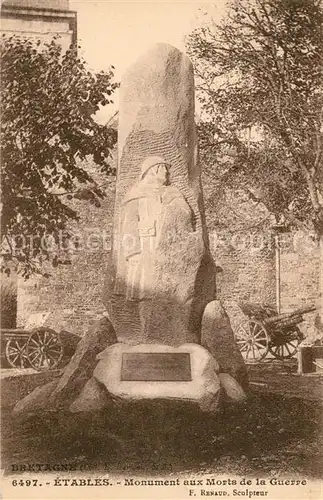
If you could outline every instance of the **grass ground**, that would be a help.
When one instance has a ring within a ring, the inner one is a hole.
[[[214,418],[185,407],[176,408],[163,404],[122,406],[94,415],[81,417],[62,412],[54,412],[22,419],[13,419],[8,410],[2,414],[2,468],[9,472],[12,464],[22,463],[71,464],[86,464],[87,469],[96,470],[105,468],[112,472],[163,473],[191,471],[207,474],[218,474],[225,473],[256,476],[277,475],[300,476],[313,479],[322,478],[323,468],[323,408],[319,403],[269,394],[251,394],[246,404],[240,408],[225,407]]]

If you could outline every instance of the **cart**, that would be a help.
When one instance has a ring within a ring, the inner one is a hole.
[[[290,313],[277,314],[276,310],[269,306],[264,306],[257,304],[249,304],[243,303],[239,306],[243,312],[249,319],[245,322],[240,324],[235,333],[236,342],[244,359],[247,363],[255,363],[264,359],[269,352],[273,357],[281,360],[291,358],[296,354],[298,346],[304,337],[298,326],[303,320],[303,314],[309,313],[315,311],[316,307],[312,305],[304,307]]]
[[[1,329],[1,337],[4,344],[5,356],[6,360],[11,367],[18,368],[33,368],[38,371],[55,369],[60,362],[63,356],[63,346],[59,334],[50,328],[44,327],[39,327],[29,331],[24,329]]]

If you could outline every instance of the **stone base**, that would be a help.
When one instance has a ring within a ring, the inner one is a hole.
[[[184,401],[196,404],[202,411],[211,412],[216,411],[219,405],[220,393],[220,380],[218,376],[218,364],[208,351],[199,345],[195,344],[185,344],[177,348],[169,346],[156,344],[143,344],[135,346],[131,346],[124,344],[117,344],[107,348],[98,356],[99,362],[93,373],[94,378],[103,385],[113,397],[131,401],[138,400],[161,400]],[[124,353],[189,353],[191,368],[191,380],[164,380],[158,381],[146,380],[122,380],[122,358]]]

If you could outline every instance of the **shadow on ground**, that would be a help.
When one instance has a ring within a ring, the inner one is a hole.
[[[77,470],[84,464],[88,470],[106,469],[112,472],[134,472],[147,474],[191,471],[210,474],[227,473],[241,475],[256,475],[260,476],[286,474],[314,478],[321,478],[323,469],[323,435],[322,406],[316,403],[278,396],[252,394],[244,406],[238,408],[224,407],[221,412],[212,418],[186,407],[176,408],[164,404],[152,404],[148,407],[139,403],[131,406],[114,406],[113,410],[86,416],[74,415],[63,412],[53,412],[22,419],[13,419],[9,413],[2,414],[2,466],[7,472],[12,471],[12,464],[74,464]]]

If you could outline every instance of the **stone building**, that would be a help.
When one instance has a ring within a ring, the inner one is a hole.
[[[8,35],[17,35],[33,39],[40,39],[44,41],[51,41],[55,36],[59,36],[59,41],[65,50],[73,43],[76,43],[77,37],[77,16],[76,12],[69,10],[69,0],[3,0],[1,8],[1,33]]]

